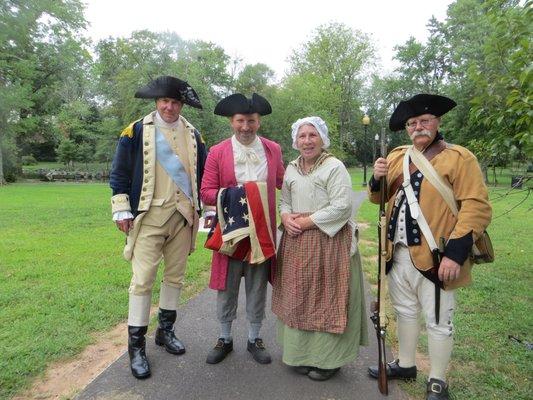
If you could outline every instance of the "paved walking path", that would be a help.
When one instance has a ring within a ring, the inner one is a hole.
[[[267,315],[261,334],[273,357],[271,365],[258,365],[246,350],[247,332],[243,284],[241,289],[237,320],[233,323],[234,351],[218,365],[208,365],[205,361],[207,353],[215,344],[218,332],[215,310],[216,291],[207,289],[178,310],[178,321],[176,325],[176,334],[185,344],[187,352],[180,356],[171,355],[154,344],[153,333],[147,336],[147,353],[152,367],[152,376],[146,380],[137,380],[130,373],[128,356],[126,352],[92,382],[77,396],[77,400],[257,400],[351,400],[406,399],[394,382],[389,382],[389,397],[380,395],[376,382],[367,376],[366,367],[377,362],[377,349],[375,332],[369,319],[369,330],[370,346],[361,348],[360,354],[355,362],[343,367],[337,375],[328,381],[316,382],[294,372],[281,362],[281,350],[276,341],[276,319],[270,310],[270,288],[268,295]],[[365,194],[357,193],[358,205],[363,200]]]

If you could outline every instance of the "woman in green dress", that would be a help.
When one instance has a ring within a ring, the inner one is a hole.
[[[355,360],[358,354],[359,346],[367,344],[367,331],[361,263],[356,240],[356,226],[353,220],[353,196],[350,175],[342,162],[326,151],[330,143],[326,123],[320,117],[308,117],[296,121],[292,127],[293,147],[300,151],[300,156],[289,164],[285,173],[280,202],[280,212],[284,231],[278,252],[278,264],[272,298],[272,308],[278,319],[278,339],[283,348],[283,362],[313,380],[327,380],[337,373],[342,366]]]

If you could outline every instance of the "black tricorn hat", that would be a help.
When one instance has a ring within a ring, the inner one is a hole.
[[[155,99],[165,97],[176,99],[192,107],[200,109],[203,109],[197,94],[194,90],[187,82],[171,76],[160,76],[145,86],[139,89],[135,94],[135,98],[151,98]]]
[[[407,121],[410,118],[425,114],[431,114],[440,117],[452,109],[456,106],[456,102],[448,97],[430,94],[418,94],[407,100],[400,102],[392,114],[389,121],[389,127],[391,131],[398,131],[404,129]]]
[[[262,116],[270,114],[272,110],[270,103],[263,97],[253,92],[251,99],[246,98],[243,94],[237,93],[229,96],[219,101],[214,110],[214,114],[222,116],[226,116],[230,117],[236,114],[248,114],[257,113]]]

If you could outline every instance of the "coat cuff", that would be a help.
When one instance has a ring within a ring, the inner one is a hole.
[[[130,211],[131,213],[131,208],[129,200],[129,196],[126,194],[119,194],[112,196],[111,200],[112,212],[113,213],[121,211]]]
[[[450,239],[447,244],[444,252],[444,256],[454,261],[460,265],[463,265],[465,261],[466,261],[470,254],[473,243],[473,239],[472,232],[471,232],[460,238]]]
[[[376,181],[373,175],[372,175],[368,183],[369,187],[371,192],[378,192],[380,189],[380,183],[377,179]]]

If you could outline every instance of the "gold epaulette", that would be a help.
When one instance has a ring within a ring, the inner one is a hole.
[[[133,125],[140,120],[136,120],[129,125],[122,131],[120,136],[123,137],[123,136],[127,136],[130,138],[134,137],[133,136]]]

